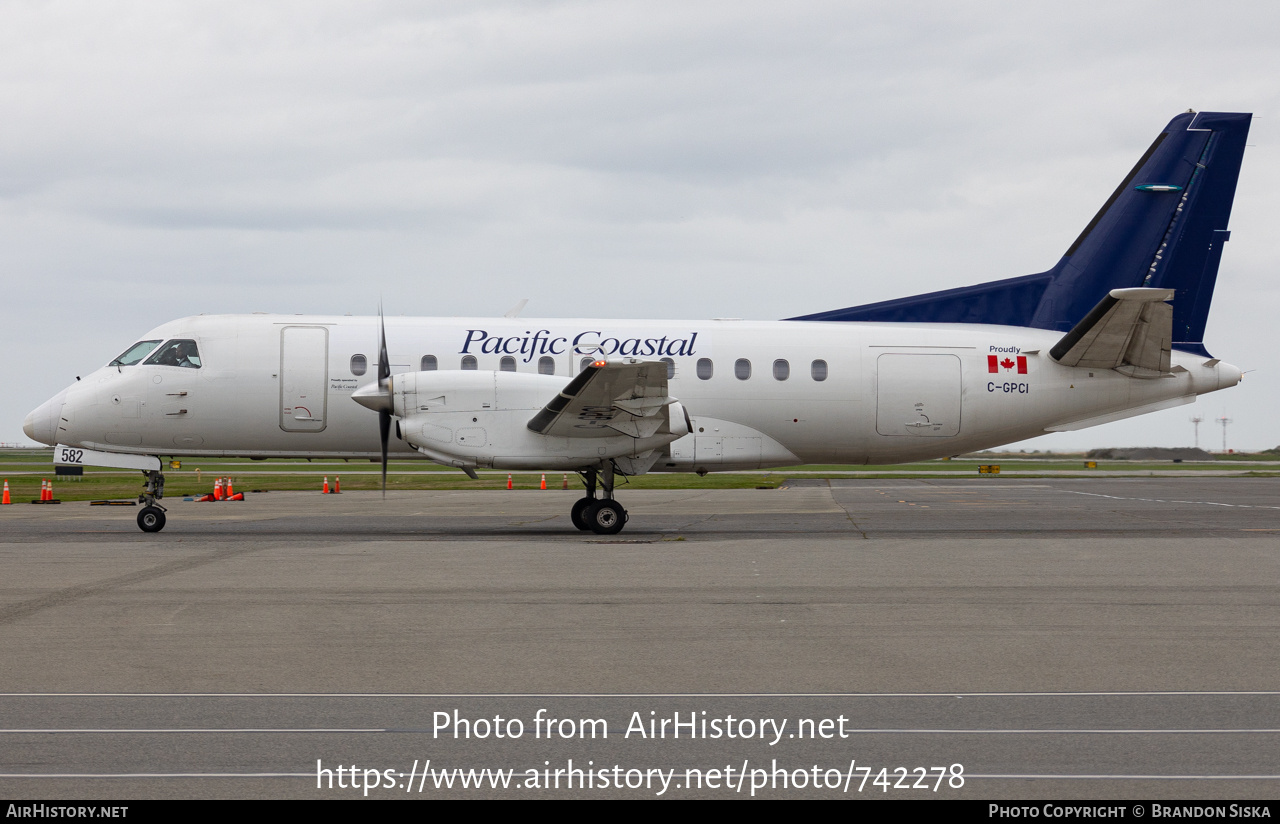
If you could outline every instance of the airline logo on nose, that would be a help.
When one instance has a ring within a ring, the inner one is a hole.
[[[989,373],[994,373],[1007,372],[1012,370],[1016,367],[1017,374],[1028,374],[1027,360],[1026,356],[1016,356],[1016,360],[1006,355],[1002,358],[998,355],[987,355]]]

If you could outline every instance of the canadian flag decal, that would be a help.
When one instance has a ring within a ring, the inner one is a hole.
[[[1018,374],[1027,374],[1027,360],[1026,356],[1017,356],[1015,360],[1007,356],[1002,358],[997,355],[988,355],[988,368],[990,373],[996,373],[1013,370],[1016,365],[1016,370]]]

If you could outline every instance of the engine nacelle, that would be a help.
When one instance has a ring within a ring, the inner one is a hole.
[[[659,448],[689,433],[688,417],[680,403],[671,401],[656,414],[656,426],[646,426],[629,434],[605,427],[582,428],[580,436],[569,437],[539,434],[528,429],[529,421],[567,385],[564,377],[506,372],[467,371],[435,371],[393,375],[393,414],[398,417],[397,435],[427,457],[441,464],[468,468],[573,470],[611,459],[625,459],[633,474],[641,474],[657,459]]]

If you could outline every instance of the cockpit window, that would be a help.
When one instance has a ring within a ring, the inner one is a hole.
[[[150,357],[146,360],[146,364],[184,367],[189,368],[201,368],[201,361],[195,340],[171,340],[161,347]]]
[[[131,366],[137,364],[162,342],[159,340],[148,340],[136,343],[109,364],[110,365],[122,366],[127,365]]]

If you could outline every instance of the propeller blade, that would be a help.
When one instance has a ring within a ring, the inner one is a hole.
[[[379,310],[380,334],[378,376],[378,386],[385,398],[390,402],[391,396],[391,367],[386,343],[385,322],[382,306],[380,301]],[[391,422],[391,417],[390,403],[379,409],[379,422],[381,445],[382,494],[385,499],[388,461],[388,445]]]
[[[379,308],[380,332],[380,345],[378,375],[378,379],[380,387],[390,377],[391,373],[391,364],[390,366],[386,342],[385,324],[381,304]]]
[[[379,410],[379,421],[381,444],[382,495],[385,499],[387,478],[388,458],[388,446],[389,432],[391,424],[391,413],[385,410]]]

